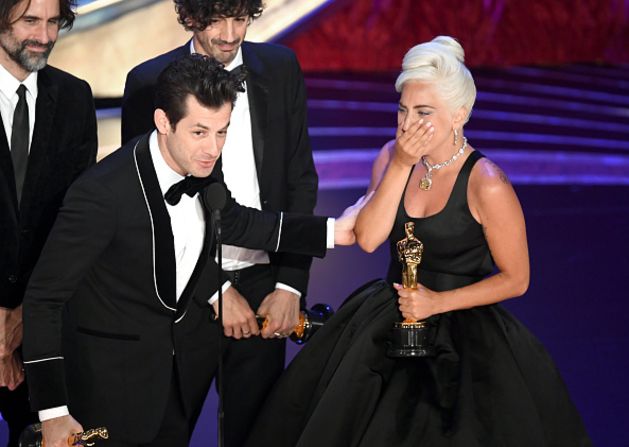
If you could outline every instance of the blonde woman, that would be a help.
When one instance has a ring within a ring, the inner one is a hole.
[[[463,133],[477,94],[473,79],[464,62],[464,50],[454,38],[442,36],[409,49],[395,87],[400,95],[396,138],[384,146],[375,162],[369,191],[374,195],[358,215],[355,230],[358,244],[369,253],[387,241],[391,248],[391,261],[387,281],[372,282],[355,292],[287,369],[259,420],[250,445],[297,446],[458,446],[462,447],[521,446],[590,446],[590,441],[560,377],[544,348],[526,328],[496,303],[524,294],[529,284],[529,262],[524,217],[517,197],[504,171],[473,148]],[[403,318],[434,323],[433,356],[418,358],[395,358],[386,354],[392,326]],[[397,242],[410,236],[404,224],[413,223],[413,236],[424,244],[418,271],[419,288],[403,289]]]

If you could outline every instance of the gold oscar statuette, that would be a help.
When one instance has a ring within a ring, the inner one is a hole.
[[[67,446],[84,446],[88,447],[95,446],[100,446],[99,441],[105,440],[109,439],[109,434],[107,429],[103,427],[100,427],[71,435],[67,441]],[[19,447],[45,447],[43,439],[41,423],[36,423],[26,427],[22,433],[19,440]],[[105,446],[106,442],[101,444]]]
[[[297,344],[303,344],[309,340],[324,324],[334,313],[334,311],[330,305],[320,303],[313,306],[311,308],[300,311],[298,324],[293,329],[291,333],[287,334],[290,339]],[[260,329],[265,328],[268,323],[268,318],[258,315],[256,317]]]
[[[387,355],[391,357],[426,357],[434,355],[434,348],[431,343],[433,325],[428,320],[417,321],[406,319],[404,321],[394,323],[388,348]],[[418,289],[418,268],[422,260],[424,245],[414,234],[414,222],[406,222],[405,227],[406,237],[397,243],[398,260],[402,263],[402,284],[405,289]]]

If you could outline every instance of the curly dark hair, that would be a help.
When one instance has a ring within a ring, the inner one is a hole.
[[[247,16],[253,20],[259,17],[262,13],[264,6],[261,0],[174,0],[179,23],[183,25],[186,30],[191,31],[201,31],[209,25],[212,19],[220,17],[242,17]]]
[[[18,20],[23,16],[21,16],[11,21],[11,16],[15,8],[22,3],[25,2],[27,7],[25,11],[30,5],[31,0],[2,0],[0,3],[0,32],[7,31]],[[60,14],[60,21],[59,23],[60,29],[70,29],[74,22],[76,15],[74,10],[76,7],[76,0],[59,0]]]
[[[227,103],[234,105],[238,92],[245,92],[243,84],[247,73],[244,69],[235,74],[224,69],[224,65],[213,58],[199,54],[190,54],[171,62],[161,73],[158,78],[155,100],[155,106],[165,111],[171,126],[175,129],[177,123],[186,115],[186,100],[190,94],[202,105],[216,110]]]

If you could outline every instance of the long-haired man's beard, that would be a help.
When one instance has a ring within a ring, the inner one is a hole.
[[[33,39],[28,39],[18,43],[20,44],[11,48],[7,48],[3,45],[4,49],[12,60],[18,64],[27,71],[32,72],[38,71],[45,67],[49,56],[54,46],[55,42],[51,41],[45,44]],[[44,50],[43,52],[36,52],[30,51],[27,47],[30,46],[38,47]]]

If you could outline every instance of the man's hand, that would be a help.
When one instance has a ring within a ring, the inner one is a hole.
[[[299,320],[299,296],[289,291],[282,289],[277,289],[266,296],[257,310],[257,314],[266,318],[266,324],[261,333],[262,338],[277,338],[279,333],[283,337],[287,336],[292,333]]]
[[[258,325],[253,311],[244,297],[233,287],[229,287],[223,294],[223,323],[225,336],[229,337],[233,337],[237,339],[243,338],[248,338],[253,335],[259,335],[259,330]],[[218,300],[212,304],[216,315],[218,315]]]
[[[84,431],[83,427],[70,415],[67,415],[47,420],[42,423],[43,444],[47,447],[68,447],[68,438],[74,434]]]
[[[0,308],[0,359],[7,359],[11,357],[13,353],[22,342],[22,307],[21,305],[14,309]]]
[[[15,352],[7,358],[0,359],[0,387],[6,387],[11,391],[15,390],[24,380],[24,374],[22,366],[22,362],[17,352]]]
[[[11,391],[15,390],[24,380],[24,373],[22,367],[22,363],[18,353],[15,352],[17,348],[22,342],[22,305],[14,309],[0,308],[0,387],[6,387]]]
[[[370,192],[370,193],[359,198],[356,203],[355,203],[344,210],[340,217],[337,218],[334,225],[335,231],[334,237],[335,241],[335,245],[351,245],[355,243],[356,238],[353,231],[357,217],[360,211],[373,196],[374,192]]]

